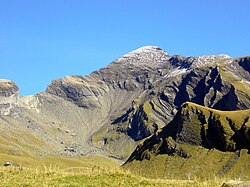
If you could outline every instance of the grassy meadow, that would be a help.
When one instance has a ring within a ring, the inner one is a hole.
[[[120,167],[121,163],[113,160],[100,157],[84,157],[71,159],[67,158],[57,158],[53,157],[41,158],[37,158],[14,156],[0,154],[0,186],[73,186],[106,186],[111,187],[122,186],[127,187],[136,186],[178,186],[192,187],[199,186],[221,186],[225,180],[216,178],[212,180],[201,180],[197,179],[193,180],[179,180],[157,179],[149,179],[133,174],[129,170],[125,171]],[[3,164],[8,159],[8,161],[12,161],[13,165],[9,167],[4,167]]]
[[[87,170],[75,170],[68,171],[62,170],[57,167],[52,167],[41,169],[42,170],[35,169],[12,167],[5,168],[1,167],[0,170],[0,186],[64,186],[94,186],[98,187],[103,186],[112,187],[125,186],[155,186],[159,187],[168,186],[177,186],[175,187],[183,186],[187,187],[204,186],[221,186],[224,180],[219,180],[217,179],[208,181],[194,180],[174,180],[152,179],[147,179],[139,176],[133,175],[127,172],[120,170],[105,170],[105,171],[92,168],[93,169]]]

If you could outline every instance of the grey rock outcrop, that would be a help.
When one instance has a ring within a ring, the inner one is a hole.
[[[3,79],[0,79],[0,96],[3,97],[8,97],[14,94],[18,94],[19,89],[16,84],[12,81]]]
[[[13,116],[16,116],[18,108],[19,89],[15,83],[9,80],[1,79],[0,82],[0,114],[3,115],[10,115],[12,112]]]

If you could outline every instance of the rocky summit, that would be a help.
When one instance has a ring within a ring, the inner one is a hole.
[[[135,163],[137,159],[151,158],[150,154],[155,155],[176,155],[183,159],[194,158],[193,153],[186,150],[185,145],[200,147],[205,150],[211,150],[221,151],[225,153],[229,152],[231,156],[239,154],[247,155],[249,148],[249,122],[250,94],[250,56],[234,58],[224,54],[214,55],[185,57],[180,55],[170,55],[157,46],[146,46],[130,52],[117,59],[107,66],[86,76],[68,76],[52,81],[45,91],[32,96],[19,97],[17,85],[11,81],[0,79],[0,150],[5,154],[24,156],[32,155],[36,157],[51,156],[73,157],[93,155],[116,158],[125,161],[130,158],[127,163]],[[146,141],[149,145],[145,147]],[[147,149],[149,154],[145,153]]]

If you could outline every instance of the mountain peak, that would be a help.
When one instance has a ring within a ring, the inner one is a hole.
[[[148,45],[150,46],[144,46],[136,49],[131,52],[143,52],[148,51],[161,50],[162,52],[162,49],[158,46],[154,46]]]
[[[153,64],[161,64],[169,59],[169,54],[163,51],[160,47],[156,46],[145,46],[134,50],[117,59],[115,62],[116,63],[122,63],[138,65],[146,64],[151,66]]]
[[[144,46],[139,48],[138,48],[126,54],[125,56],[133,54],[138,54],[153,53],[160,53],[162,52],[166,54],[167,55],[169,54],[165,52],[158,46]]]

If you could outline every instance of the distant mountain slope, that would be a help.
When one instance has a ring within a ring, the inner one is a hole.
[[[64,156],[99,155],[110,156],[122,159],[126,159],[140,142],[171,121],[184,102],[189,101],[216,109],[227,110],[250,109],[250,57],[243,57],[234,59],[226,55],[214,55],[191,57],[185,57],[178,55],[170,55],[156,46],[147,46],[135,50],[119,58],[107,66],[86,76],[67,76],[61,79],[53,80],[46,90],[33,96],[19,97],[18,88],[12,81],[0,80],[0,141],[6,142],[0,145],[5,151],[12,152],[16,147],[5,145],[12,142],[11,135],[15,132],[16,141],[22,142],[25,151],[36,155],[60,155]],[[40,142],[34,147],[28,145],[33,145],[33,139],[22,139],[21,133],[36,137],[36,142]],[[38,145],[42,143],[45,147]]]
[[[201,106],[193,103],[188,102],[184,103],[171,122],[151,136],[143,141],[135,150],[127,161],[125,167],[131,169],[138,166],[137,170],[143,170],[147,167],[149,167],[163,159],[164,160],[162,167],[158,166],[150,171],[147,170],[143,171],[143,175],[149,175],[155,172],[163,173],[165,172],[158,169],[166,170],[173,173],[177,171],[175,167],[178,167],[181,178],[182,178],[188,173],[186,165],[187,166],[193,165],[193,168],[189,172],[194,174],[198,177],[206,177],[204,173],[199,173],[203,168],[206,172],[206,176],[214,174],[212,173],[222,176],[227,175],[231,177],[234,175],[241,175],[250,180],[249,170],[250,150],[250,123],[249,119],[250,115],[250,109],[246,110],[230,111],[220,111]],[[176,158],[180,163],[173,167]],[[143,163],[139,165],[137,161],[142,161]],[[211,160],[202,160],[207,158]]]

